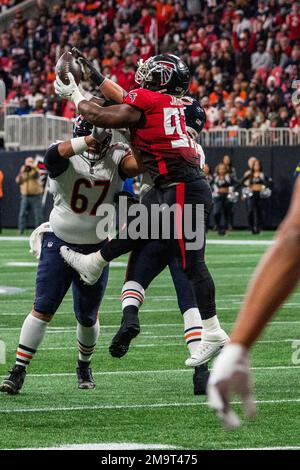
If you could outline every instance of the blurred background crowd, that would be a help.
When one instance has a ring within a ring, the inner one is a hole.
[[[236,0],[232,1],[214,0],[87,0],[75,2],[67,0],[48,8],[46,2],[40,0],[38,18],[25,20],[21,9],[17,10],[9,29],[0,34],[0,76],[7,86],[7,103],[15,105],[14,113],[21,115],[36,113],[74,117],[74,107],[72,103],[58,100],[53,93],[53,87],[55,63],[63,52],[76,45],[104,74],[115,80],[128,91],[136,86],[134,80],[135,67],[138,59],[145,59],[157,52],[169,51],[179,55],[189,64],[192,76],[190,91],[203,105],[207,114],[206,129],[239,128],[262,128],[283,127],[296,128],[300,127],[300,105],[293,105],[291,98],[295,90],[293,83],[300,74],[300,7],[297,2],[285,0]],[[17,4],[15,0],[1,0],[2,9]]]
[[[17,5],[17,4],[21,3],[22,0],[0,0],[0,13],[2,13],[6,11],[10,8]]]

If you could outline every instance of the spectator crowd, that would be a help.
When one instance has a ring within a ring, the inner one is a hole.
[[[5,12],[6,11],[10,8],[15,6],[20,3],[21,3],[22,0],[0,0],[0,14]]]
[[[78,48],[106,75],[115,80],[128,91],[136,86],[134,78],[137,59],[146,59],[158,51],[175,53],[188,62],[191,72],[190,94],[198,99],[206,110],[207,118],[206,129],[239,128],[262,128],[283,127],[300,128],[300,107],[292,97],[298,98],[294,83],[300,75],[300,7],[297,2],[288,0],[160,0],[85,0],[76,2],[65,0],[49,8],[45,2],[39,2],[39,10],[36,19],[25,20],[21,8],[17,11],[9,29],[0,35],[0,78],[5,82],[8,94],[6,102],[14,106],[14,112],[20,115],[36,113],[74,117],[74,105],[67,101],[61,101],[54,95],[53,87],[55,64],[62,53],[74,46]],[[91,91],[91,84],[87,83],[83,86]]]

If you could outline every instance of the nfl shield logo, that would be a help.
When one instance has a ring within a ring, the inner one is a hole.
[[[51,241],[50,240],[47,244],[47,247],[50,248],[53,246],[53,242]]]

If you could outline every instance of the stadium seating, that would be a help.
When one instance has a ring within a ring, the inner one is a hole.
[[[208,116],[206,129],[247,129],[252,128],[267,129],[275,127],[297,129],[300,124],[300,106],[290,106],[291,97],[294,92],[293,82],[299,74],[300,54],[300,26],[293,27],[294,23],[300,24],[300,14],[296,3],[284,1],[276,2],[228,1],[176,1],[161,2],[150,0],[144,2],[131,0],[105,1],[86,0],[81,2],[62,1],[49,10],[42,5],[37,19],[26,20],[18,9],[10,29],[1,34],[0,45],[1,78],[5,81],[7,89],[7,103],[16,105],[16,114],[21,115],[36,113],[73,118],[75,108],[67,102],[58,100],[53,94],[54,67],[59,56],[71,46],[78,46],[105,74],[117,80],[127,91],[135,87],[134,76],[135,64],[138,58],[146,59],[158,50],[173,52],[185,59],[192,71],[191,94],[202,101]]]

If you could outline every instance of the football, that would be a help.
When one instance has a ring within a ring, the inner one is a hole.
[[[81,67],[77,59],[69,52],[65,52],[59,59],[56,65],[55,72],[60,78],[64,84],[69,84],[69,80],[66,73],[71,72],[75,79],[77,86],[80,82],[82,77],[82,72]]]

